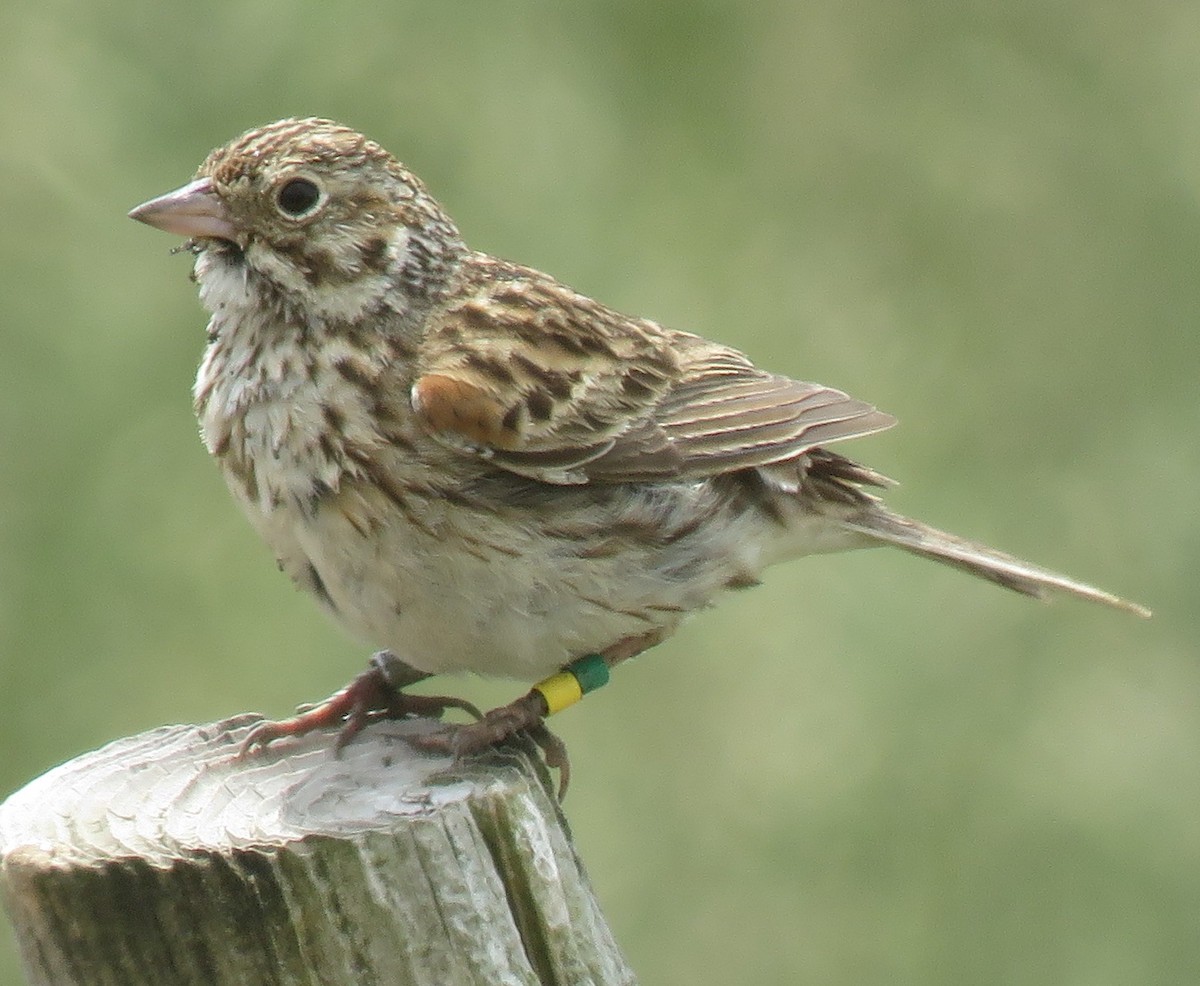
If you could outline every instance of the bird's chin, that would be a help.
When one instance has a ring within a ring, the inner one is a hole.
[[[244,264],[245,257],[244,250],[241,245],[230,240],[214,237],[195,237],[188,240],[177,248],[177,252],[188,252],[196,256],[206,253],[230,263],[237,264]]]

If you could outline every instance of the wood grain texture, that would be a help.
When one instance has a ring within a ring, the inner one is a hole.
[[[256,717],[246,716],[207,726],[170,726],[118,741],[53,769],[0,804],[0,883],[30,984],[179,984],[281,986],[513,984],[625,984],[634,982],[596,903],[535,750],[516,743],[465,764],[412,751],[403,734],[430,726],[425,722],[377,723],[335,757],[332,733],[318,733],[239,760],[232,755]]]

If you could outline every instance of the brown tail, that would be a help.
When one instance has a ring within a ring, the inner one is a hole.
[[[915,554],[942,562],[1035,598],[1046,598],[1047,590],[1056,590],[1145,617],[1152,615],[1149,609],[1063,575],[1048,570],[975,542],[936,529],[917,521],[875,507],[859,513],[843,522],[846,527],[875,541],[896,546]]]

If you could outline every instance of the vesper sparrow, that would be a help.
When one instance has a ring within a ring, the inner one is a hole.
[[[131,217],[187,239],[202,303],[213,314],[193,396],[204,439],[232,493],[288,575],[354,635],[383,649],[366,672],[325,702],[293,718],[258,726],[247,747],[342,721],[345,741],[373,715],[439,714],[449,706],[475,711],[463,700],[406,695],[403,687],[430,675],[461,670],[541,682],[527,695],[469,725],[445,726],[422,741],[427,746],[469,753],[526,728],[564,765],[563,753],[542,719],[607,679],[608,668],[658,643],[724,590],[751,587],[768,564],[809,554],[888,544],[949,564],[1033,597],[1054,589],[1142,615],[1149,611],[1093,587],[895,514],[866,489],[889,481],[826,446],[891,427],[895,419],[837,390],[760,370],[734,349],[615,311],[532,269],[472,251],[424,185],[376,142],[326,119],[289,119],[253,130],[209,154],[193,182],[133,209]]]

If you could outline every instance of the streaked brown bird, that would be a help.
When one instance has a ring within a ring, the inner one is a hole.
[[[370,718],[475,709],[459,699],[407,695],[402,688],[430,675],[461,670],[539,682],[526,696],[467,725],[445,725],[422,744],[466,754],[526,728],[565,769],[565,754],[542,720],[606,679],[610,667],[658,643],[725,590],[752,586],[769,564],[805,555],[887,544],[954,566],[1033,597],[1057,590],[1144,616],[1149,611],[1099,589],[891,512],[869,491],[889,481],[827,447],[890,427],[895,419],[840,391],[761,370],[737,350],[615,311],[538,271],[473,251],[424,185],[381,146],[348,128],[323,119],[288,119],[253,130],[211,153],[191,183],[133,209],[131,217],[187,239],[202,303],[213,314],[193,396],[204,439],[233,495],[289,576],[350,632],[380,650],[368,671],[323,703],[286,721],[260,724],[247,746],[341,722],[345,741]]]

